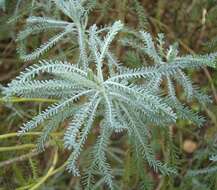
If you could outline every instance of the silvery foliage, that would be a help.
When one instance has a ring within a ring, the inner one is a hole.
[[[21,52],[21,58],[27,61],[36,59],[67,37],[72,36],[76,37],[80,55],[76,63],[72,64],[66,61],[52,60],[42,60],[27,68],[4,89],[5,98],[16,96],[30,98],[56,98],[57,102],[53,104],[22,126],[19,132],[21,135],[43,124],[43,133],[38,142],[38,147],[42,150],[51,133],[66,119],[70,121],[64,135],[64,142],[65,148],[71,150],[71,154],[68,159],[67,169],[75,175],[80,175],[77,162],[96,118],[100,115],[100,134],[97,141],[92,150],[93,157],[90,166],[86,171],[85,180],[87,188],[91,189],[93,171],[97,169],[103,172],[105,183],[113,190],[113,177],[111,167],[107,160],[107,152],[111,134],[126,131],[133,145],[155,171],[167,175],[176,173],[175,169],[155,158],[154,151],[150,144],[151,138],[151,130],[149,126],[164,127],[173,124],[179,119],[189,120],[200,126],[204,121],[203,117],[199,116],[189,108],[181,103],[175,92],[175,80],[183,87],[187,101],[191,101],[195,98],[203,103],[211,100],[199,90],[185,73],[186,68],[199,68],[205,66],[214,66],[216,54],[197,56],[178,56],[177,45],[172,45],[167,50],[164,46],[163,36],[159,34],[156,45],[148,32],[141,31],[135,35],[139,42],[128,39],[123,40],[126,45],[137,49],[150,58],[152,64],[141,68],[131,69],[119,63],[109,48],[117,35],[125,27],[121,21],[116,21],[110,26],[98,28],[95,24],[88,28],[88,14],[92,7],[91,1],[79,0],[55,0],[54,2],[57,8],[68,17],[70,21],[57,20],[53,18],[31,16],[27,20],[27,28],[18,35],[18,40],[21,41],[31,35],[58,29],[59,32],[31,53]],[[167,81],[167,94],[163,94],[161,86],[162,81]]]

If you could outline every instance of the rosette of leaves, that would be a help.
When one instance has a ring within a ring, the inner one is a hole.
[[[195,95],[202,102],[209,99],[203,95],[190,83],[190,79],[183,73],[183,69],[214,65],[216,54],[195,57],[191,56],[178,57],[176,46],[172,46],[165,52],[163,45],[163,40],[159,39],[158,49],[156,49],[150,34],[145,32],[141,32],[137,35],[138,39],[142,39],[144,43],[142,46],[135,41],[133,45],[137,47],[141,47],[142,52],[153,61],[153,65],[134,69],[130,69],[119,63],[109,49],[109,47],[117,34],[123,29],[123,24],[119,21],[115,22],[112,26],[98,29],[96,25],[92,25],[88,30],[86,27],[86,16],[87,10],[83,4],[85,1],[72,0],[66,1],[55,0],[56,6],[60,8],[62,12],[72,19],[74,23],[34,17],[30,19],[32,23],[36,22],[51,25],[64,26],[60,36],[69,32],[75,32],[77,36],[79,47],[80,57],[76,63],[72,64],[66,61],[50,60],[43,60],[36,64],[29,67],[4,88],[3,92],[7,98],[14,96],[30,98],[56,98],[58,101],[46,109],[22,126],[19,132],[21,135],[41,125],[43,126],[43,132],[38,141],[38,146],[42,151],[50,133],[58,127],[64,120],[69,120],[69,124],[64,134],[64,147],[72,151],[68,159],[67,169],[75,175],[80,175],[77,163],[82,150],[95,121],[96,117],[100,116],[100,134],[93,148],[92,153],[93,157],[90,166],[87,171],[85,180],[87,189],[91,189],[92,180],[92,176],[96,168],[102,172],[104,176],[104,182],[113,190],[113,177],[111,167],[107,160],[107,151],[111,134],[126,131],[132,144],[134,149],[142,156],[155,171],[167,175],[176,173],[175,169],[163,163],[155,158],[154,151],[150,144],[151,140],[151,126],[167,126],[176,122],[177,118],[184,119],[190,119],[201,125],[202,121],[200,117],[190,110],[183,106],[176,96],[172,79],[176,79],[179,83],[183,85],[189,100]],[[45,44],[41,45],[37,50],[30,54],[28,60],[39,56],[46,51],[62,38],[56,36]],[[164,78],[168,83],[168,94],[163,96],[160,84]],[[21,34],[24,38],[35,30],[30,31],[26,30],[26,34]]]

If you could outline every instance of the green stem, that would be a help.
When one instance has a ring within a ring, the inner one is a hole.
[[[16,97],[12,97],[8,99],[0,98],[0,103],[2,102],[4,103],[9,102],[13,103],[28,102],[34,102],[45,103],[43,102],[52,103],[59,101],[55,99],[37,98],[24,98]]]
[[[39,188],[52,174],[53,176],[53,171],[56,171],[54,170],[56,165],[56,164],[58,160],[58,151],[56,148],[54,155],[53,161],[51,166],[48,171],[46,175],[41,178],[34,186],[30,188],[30,190],[34,190]]]
[[[46,179],[47,179],[52,176],[59,172],[65,168],[68,162],[66,161],[65,163],[58,168],[49,173],[49,176],[47,176],[47,174],[46,173],[47,178],[46,176]],[[31,184],[29,185],[28,185],[24,187],[17,188],[16,190],[23,190],[30,189],[31,190],[30,187],[34,188],[32,187],[35,187]],[[40,178],[39,179],[41,182],[42,178],[45,178],[45,175],[44,177]],[[43,184],[40,182],[39,186],[40,185]],[[43,180],[43,182],[44,184],[45,180]],[[39,183],[39,181],[36,185],[35,183],[35,186]],[[38,185],[37,188],[39,187]]]
[[[12,137],[17,137],[18,135],[18,133],[16,132],[12,133],[9,133],[1,135],[0,136],[0,140],[3,139],[9,138]],[[24,136],[39,136],[43,133],[41,132],[28,132],[24,134],[21,135]],[[51,133],[51,136],[60,136],[64,133],[59,133],[61,132],[57,133]]]
[[[9,151],[19,150],[28,149],[34,148],[37,146],[34,144],[23,144],[25,145],[20,145],[5,147],[0,147],[0,152],[4,152]]]
[[[12,133],[9,133],[1,135],[0,136],[0,140],[12,137],[14,137],[18,136],[18,133],[16,132]],[[31,132],[23,134],[26,136],[35,136],[36,135],[37,136],[43,133],[40,132]]]

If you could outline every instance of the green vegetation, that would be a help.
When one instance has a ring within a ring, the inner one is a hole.
[[[192,190],[196,189],[213,190],[217,189],[217,151],[216,146],[217,110],[216,71],[217,59],[216,46],[217,26],[216,19],[217,4],[214,0],[184,1],[174,1],[169,4],[166,0],[152,1],[125,0],[121,1],[79,0],[19,0],[17,1],[0,1],[1,16],[0,41],[1,92],[0,105],[1,118],[0,135],[0,189],[44,189],[101,190],[105,189],[120,190]]]

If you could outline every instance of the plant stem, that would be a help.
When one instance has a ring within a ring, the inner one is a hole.
[[[13,97],[8,99],[0,98],[0,104],[1,102],[5,103],[9,102],[13,103],[28,102],[34,102],[45,103],[43,102],[52,103],[59,101],[55,99],[38,98],[23,98],[17,97]]]
[[[46,175],[41,178],[34,186],[30,188],[30,190],[34,190],[39,188],[52,174],[53,176],[53,171],[56,171],[54,170],[56,165],[56,164],[58,160],[58,151],[56,148],[55,151],[53,161],[51,166],[48,171]]]
[[[12,133],[9,133],[1,135],[0,136],[0,140],[2,139],[11,138],[9,137],[14,137],[18,136],[18,133],[16,132]],[[29,132],[22,135],[29,136],[37,136],[43,133],[41,132]]]
[[[34,148],[37,146],[34,144],[22,144],[24,145],[20,145],[5,147],[0,147],[0,152],[12,151],[17,150],[15,151],[19,150],[28,149]]]
[[[35,150],[32,151],[32,152],[22,155],[18,157],[13,158],[5,161],[0,162],[0,168],[3,167],[7,166],[8,165],[15,163],[13,162],[18,162],[23,161],[34,156],[38,156],[37,155],[41,153],[39,152],[38,152]]]
[[[67,162],[68,161],[64,162],[65,163],[58,168],[52,171],[49,175],[49,177],[50,177],[54,175],[62,170],[66,167],[67,163]],[[24,187],[17,188],[16,190],[22,190],[29,189],[31,186],[33,189],[32,184],[31,184],[29,185],[28,185]],[[39,180],[41,179],[40,177]]]
[[[1,135],[0,136],[0,140],[3,139],[9,138],[12,137],[17,137],[18,135],[18,133],[16,132],[12,133],[9,133]],[[28,132],[24,134],[21,135],[24,136],[38,136],[42,134],[42,132]],[[57,132],[59,133],[51,133],[51,136],[60,136],[64,133]]]

